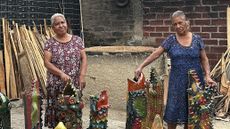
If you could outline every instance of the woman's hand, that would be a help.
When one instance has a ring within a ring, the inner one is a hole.
[[[63,72],[60,74],[60,76],[61,80],[66,82],[71,79],[70,76],[69,76]]]
[[[208,76],[207,78],[206,76],[206,82],[208,85],[209,86],[214,86],[218,84],[214,81]]]
[[[85,76],[84,75],[80,75],[79,80],[81,90],[82,89],[84,89],[86,85]]]
[[[138,67],[135,71],[135,77],[138,81],[138,79],[140,76],[142,72],[142,68],[140,67]]]

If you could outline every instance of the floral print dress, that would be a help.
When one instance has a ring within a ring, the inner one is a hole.
[[[50,38],[45,44],[44,50],[48,51],[52,53],[51,62],[53,64],[58,68],[71,77],[73,83],[75,87],[79,86],[80,66],[80,58],[81,60],[80,51],[84,48],[84,44],[81,39],[80,37],[73,35],[70,41],[65,43],[58,42],[55,38]],[[57,125],[58,121],[56,117],[56,108],[55,104],[57,103],[57,98],[59,94],[61,94],[64,88],[65,84],[60,78],[60,77],[53,74],[51,72],[47,71],[47,105],[45,115],[45,126],[48,126],[49,128],[53,128]]]
[[[195,34],[193,34],[192,38],[192,42],[190,46],[186,47],[187,46],[182,46],[177,40],[175,35],[171,35],[166,39],[162,42],[161,46],[164,48],[171,60],[171,68],[169,80],[168,95],[167,103],[164,116],[164,120],[168,123],[187,123],[188,115],[188,97],[187,90],[189,83],[188,75],[188,71],[191,69],[195,69],[202,83],[203,86],[204,84],[203,71],[201,65],[201,60],[200,53],[203,48],[204,50],[204,44],[200,36]]]

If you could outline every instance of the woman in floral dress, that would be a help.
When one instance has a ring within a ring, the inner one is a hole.
[[[73,85],[77,88],[83,89],[85,86],[85,76],[87,68],[87,59],[86,54],[84,48],[84,44],[81,38],[75,35],[71,35],[67,33],[67,23],[65,18],[63,14],[55,13],[51,18],[51,24],[54,31],[55,35],[48,40],[45,44],[44,51],[44,63],[47,70],[47,104],[45,116],[45,126],[48,126],[50,128],[54,128],[58,123],[58,119],[56,115],[56,108],[57,98],[59,94],[61,94],[68,80],[72,80]],[[76,129],[80,129],[80,127]]]
[[[159,47],[148,57],[144,61],[135,71],[135,77],[138,78],[144,67],[148,65],[160,56],[163,52],[167,52],[168,55],[171,60],[171,70],[169,79],[168,96],[167,103],[164,116],[164,120],[168,125],[168,129],[176,129],[177,124],[185,124],[184,128],[187,129],[188,115],[188,101],[187,97],[188,77],[188,73],[189,69],[194,69],[196,70],[201,81],[204,85],[204,79],[203,72],[205,73],[206,81],[207,85],[214,85],[215,83],[210,77],[210,71],[208,59],[206,55],[203,42],[200,36],[191,32],[190,31],[190,27],[189,22],[186,18],[185,13],[181,11],[177,11],[173,13],[171,18],[173,27],[176,33],[168,36],[162,43],[160,47]]]

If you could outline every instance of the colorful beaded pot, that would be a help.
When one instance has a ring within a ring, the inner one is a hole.
[[[56,114],[59,121],[59,122],[63,122],[66,128],[69,129],[82,129],[82,110],[84,106],[82,99],[81,100],[82,95],[81,90],[74,87],[70,80],[66,85],[63,91],[63,93],[58,96],[57,107],[57,114]]]
[[[212,86],[205,86],[205,87],[201,85],[199,78],[195,70],[189,70],[188,74],[190,83],[189,82],[188,95],[188,128],[191,129],[213,129],[212,120],[212,115],[213,107],[212,96],[215,90],[216,89]]]

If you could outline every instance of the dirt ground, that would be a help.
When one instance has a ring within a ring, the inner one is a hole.
[[[106,52],[102,52],[97,49],[99,51],[93,51],[92,48],[89,54],[87,51],[88,55],[88,68],[86,76],[86,87],[83,92],[84,92],[83,100],[84,99],[87,103],[89,100],[89,96],[92,95],[101,94],[99,93],[103,90],[107,90],[108,91],[109,99],[109,105],[110,103],[112,109],[119,110],[125,110],[126,108],[127,92],[127,79],[133,79],[134,75],[134,72],[137,67],[150,53],[146,52],[141,52],[135,53],[127,52],[127,48],[123,49],[124,48],[108,48],[104,48]],[[155,67],[157,71],[162,72],[162,66],[164,66],[163,57],[161,57],[155,61],[150,65],[146,67],[143,71],[145,75],[146,79],[149,79],[150,69],[151,67]],[[133,48],[128,48],[132,50],[129,51],[134,51]],[[120,52],[117,50],[121,50],[126,52]],[[114,51],[112,52],[108,52],[112,49]],[[140,49],[139,49],[135,51],[140,51]]]
[[[23,107],[22,100],[18,100],[20,101],[16,101],[12,102],[11,117],[11,125],[12,129],[25,129],[24,118],[24,111]],[[108,129],[125,129],[126,117],[126,111],[122,110],[119,110],[109,109],[108,124]],[[214,129],[230,129],[230,122],[223,121],[219,120],[213,120],[214,125]],[[89,125],[89,107],[90,106],[86,105],[83,111],[83,129],[87,129]],[[178,126],[177,129],[183,129],[183,126]],[[49,128],[43,127],[43,129],[47,129]],[[164,125],[166,128],[166,124],[164,124]],[[45,119],[42,116],[43,120]],[[228,121],[230,119],[229,117]]]

